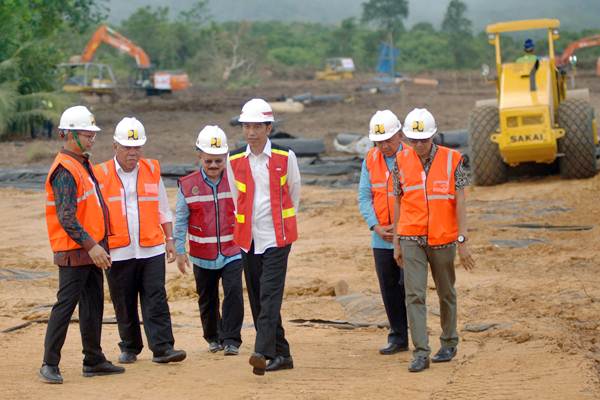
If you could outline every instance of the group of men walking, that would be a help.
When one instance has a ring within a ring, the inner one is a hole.
[[[83,376],[121,374],[126,370],[107,361],[100,344],[104,300],[102,269],[106,275],[118,325],[121,364],[135,363],[143,347],[138,306],[139,299],[147,341],[155,363],[181,362],[187,357],[185,351],[175,349],[169,308],[165,288],[165,260],[175,262],[182,273],[193,263],[201,321],[209,350],[230,356],[239,354],[243,316],[242,269],[245,274],[252,313],[257,332],[255,350],[249,361],[255,374],[294,368],[280,316],[288,257],[292,244],[297,238],[296,212],[299,203],[300,175],[293,151],[272,144],[268,138],[274,120],[271,107],[263,99],[252,99],[244,106],[240,118],[248,146],[229,153],[226,135],[218,126],[207,126],[199,133],[196,143],[201,169],[179,180],[175,227],[158,161],[141,157],[147,138],[144,126],[136,118],[128,117],[119,122],[114,133],[114,158],[95,166],[90,165],[89,154],[98,131],[94,117],[85,106],[67,108],[61,117],[59,131],[65,143],[51,167],[46,182],[46,220],[55,263],[59,266],[59,287],[56,302],[51,311],[44,344],[45,350],[39,378],[48,383],[63,383],[59,363],[71,316],[79,303],[79,322],[83,347]],[[221,317],[219,300],[219,280],[225,291]],[[186,235],[189,240],[189,255],[186,250]]]
[[[141,157],[147,138],[144,126],[136,118],[123,118],[114,129],[114,158],[93,167],[88,158],[98,129],[93,115],[83,106],[70,107],[61,116],[59,132],[66,142],[51,167],[46,182],[46,217],[50,242],[59,271],[59,288],[46,333],[44,358],[39,374],[44,383],[62,383],[60,356],[73,310],[79,304],[79,322],[83,347],[83,376],[124,373],[125,369],[106,360],[100,344],[103,310],[103,270],[106,275],[121,337],[119,364],[135,363],[143,347],[138,306],[140,302],[146,338],[155,363],[183,362],[186,352],[175,348],[165,286],[165,257],[183,273],[193,267],[203,334],[210,352],[232,356],[239,355],[243,317],[242,270],[244,274],[256,335],[254,350],[249,359],[254,374],[263,375],[268,371],[294,368],[280,313],[291,244],[298,238],[296,217],[300,195],[300,173],[294,152],[269,141],[274,119],[271,107],[263,99],[252,99],[245,104],[239,118],[248,145],[230,152],[225,133],[217,126],[205,126],[195,142],[201,168],[179,180],[174,226],[158,161]],[[372,244],[378,280],[390,325],[388,344],[379,351],[386,355],[408,350],[408,326],[415,349],[409,370],[415,372],[428,368],[430,351],[426,327],[427,264],[431,269],[439,297],[442,329],[441,347],[432,362],[450,361],[455,355],[457,343],[454,259],[457,247],[464,268],[471,269],[474,264],[468,249],[464,188],[467,183],[460,153],[431,142],[437,130],[433,116],[426,109],[416,109],[407,115],[404,126],[390,110],[378,111],[370,121],[369,137],[375,144],[364,160],[359,187],[359,208],[372,232]],[[220,281],[224,292],[222,308],[219,295]]]

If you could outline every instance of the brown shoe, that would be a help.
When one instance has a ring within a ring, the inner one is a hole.
[[[265,374],[266,366],[266,359],[263,354],[257,353],[252,353],[252,354],[249,359],[249,364],[253,366],[253,373],[256,375],[263,375]]]

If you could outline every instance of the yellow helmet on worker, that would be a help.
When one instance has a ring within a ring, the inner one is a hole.
[[[369,124],[369,139],[375,142],[384,141],[389,139],[399,132],[402,126],[397,116],[391,111],[386,109],[377,111],[372,117]]]
[[[61,130],[86,131],[96,132],[102,130],[96,125],[95,116],[91,113],[87,107],[79,105],[80,106],[74,106],[67,109],[62,113],[60,120],[58,129]]]
[[[116,125],[113,140],[123,146],[134,147],[139,147],[144,145],[147,139],[144,126],[141,122],[134,117],[125,117]]]
[[[239,118],[239,122],[244,123],[269,123],[274,121],[273,111],[271,107],[268,102],[263,99],[258,98],[254,98],[245,103],[242,109],[241,114]]]
[[[215,155],[228,154],[228,147],[226,134],[221,128],[216,125],[207,125],[199,132],[196,143],[197,149],[205,153]]]
[[[437,126],[433,116],[426,108],[414,108],[406,117],[402,130],[406,137],[410,139],[428,139],[434,136],[437,131]]]

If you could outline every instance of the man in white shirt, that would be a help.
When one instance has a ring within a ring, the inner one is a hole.
[[[165,249],[170,263],[176,259],[172,235],[172,218],[165,187],[160,175],[160,166],[157,160],[142,158],[142,147],[146,141],[145,128],[136,118],[124,118],[115,129],[114,142],[115,158],[93,167],[108,205],[111,230],[109,245],[112,265],[106,275],[116,315],[121,340],[119,362],[125,364],[135,362],[143,347],[138,310],[138,295],[140,299],[144,327],[149,347],[153,353],[153,361],[159,363],[179,362],[187,358],[183,350],[175,350],[170,315],[165,288]]]
[[[228,177],[236,206],[236,223],[234,231],[234,240],[242,250],[242,260],[250,304],[256,331],[255,350],[249,361],[255,374],[263,376],[265,372],[293,368],[293,362],[282,324],[280,312],[283,297],[288,258],[292,243],[297,239],[296,211],[298,210],[300,193],[300,174],[295,154],[291,150],[272,144],[268,137],[272,129],[273,113],[268,103],[261,99],[252,99],[245,104],[239,119],[248,145],[230,153],[228,165]]]

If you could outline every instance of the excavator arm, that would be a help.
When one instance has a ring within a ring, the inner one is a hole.
[[[91,62],[94,56],[96,51],[100,44],[105,43],[126,53],[135,59],[138,68],[145,69],[150,68],[151,65],[149,57],[143,49],[136,45],[130,40],[121,34],[106,25],[101,25],[94,33],[85,48],[81,57],[82,62]]]
[[[557,65],[562,66],[568,64],[571,56],[579,49],[597,46],[600,46],[600,35],[594,35],[587,37],[583,38],[570,43],[561,55],[557,57]]]

